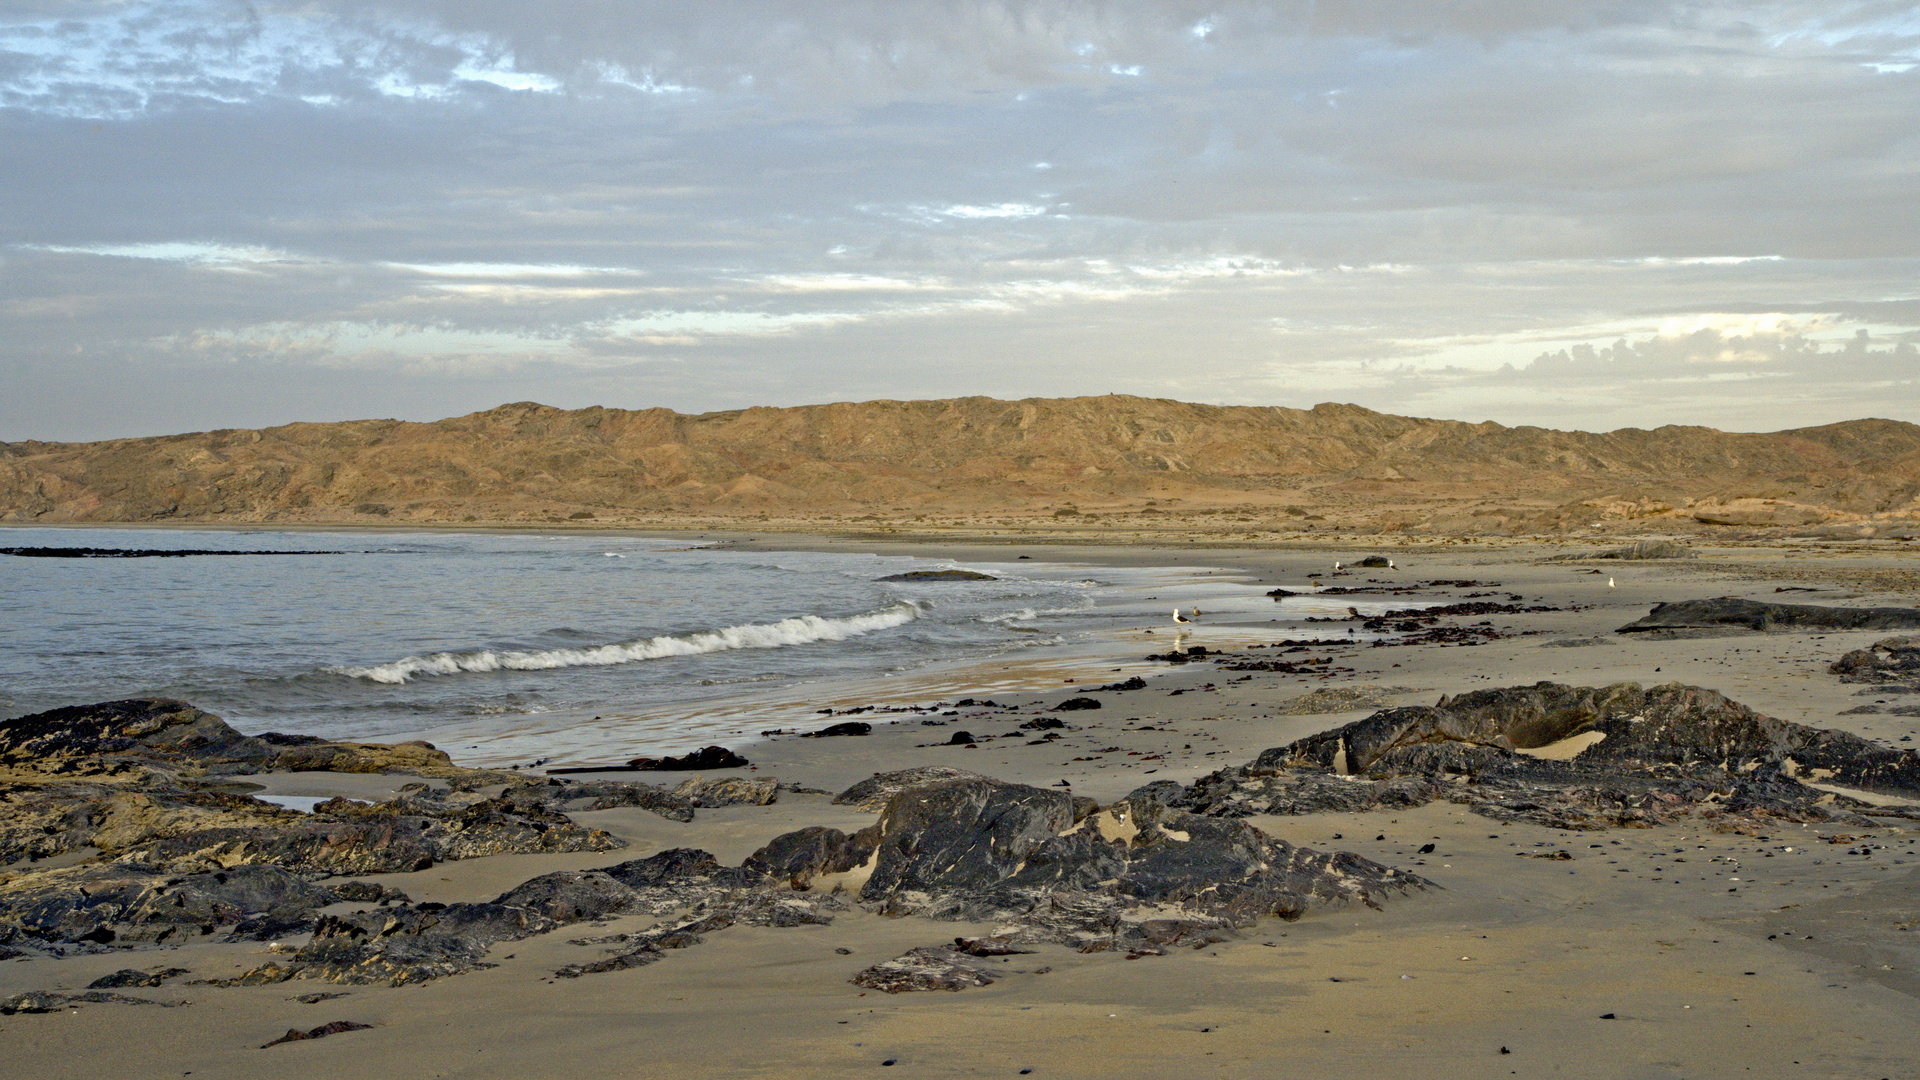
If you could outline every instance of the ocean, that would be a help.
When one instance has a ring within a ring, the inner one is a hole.
[[[928,704],[963,693],[1024,693],[1098,671],[1116,680],[1155,669],[1144,654],[1172,646],[1171,606],[1201,606],[1223,623],[1293,626],[1306,615],[1344,613],[1347,602],[1293,596],[1280,606],[1249,582],[1201,568],[1112,568],[1031,561],[965,563],[868,554],[742,550],[696,541],[602,534],[552,534],[6,529],[0,546],[279,552],[134,558],[0,558],[0,717],[123,697],[182,698],[251,733],[270,730],[368,742],[425,737],[469,765],[599,762],[753,739],[766,729],[820,726],[819,708],[860,703]],[[991,575],[984,581],[888,581],[892,575],[954,567]]]

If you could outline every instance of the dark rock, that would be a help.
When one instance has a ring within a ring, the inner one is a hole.
[[[1898,682],[1920,679],[1920,637],[1893,637],[1880,640],[1867,648],[1852,650],[1830,665],[1829,671],[1838,675],[1844,683],[1875,683]]]
[[[878,774],[869,779],[858,782],[836,796],[832,801],[834,805],[853,805],[870,812],[878,812],[899,792],[911,788],[953,779],[966,778],[978,778],[979,774],[946,766],[923,766],[904,770]]]
[[[978,572],[960,569],[914,571],[886,576],[876,580],[888,582],[944,582],[967,581],[987,581],[998,580],[995,576]]]
[[[834,724],[814,732],[805,733],[800,737],[824,737],[865,736],[871,733],[872,727],[871,723],[860,721],[847,721]]]
[[[691,800],[653,785],[624,781],[562,781],[550,779],[547,785],[526,785],[506,790],[500,797],[506,804],[516,807],[539,807],[557,813],[601,810],[628,807],[646,809],[670,820],[685,822],[693,821],[696,808]]]
[[[1664,633],[1694,630],[1817,631],[1874,631],[1920,629],[1920,608],[1848,608],[1770,603],[1730,597],[1712,599],[1655,604],[1647,616],[1618,629],[1617,633]]]
[[[970,745],[975,743],[977,739],[969,732],[964,730],[960,730],[952,733],[946,745]]]
[[[1104,706],[1098,699],[1084,696],[1077,696],[1063,700],[1051,711],[1071,711],[1100,709]]]
[[[1713,691],[1674,683],[1646,689],[1630,682],[1596,689],[1543,683],[1443,698],[1436,706],[1387,709],[1352,724],[1261,753],[1251,764],[1199,779],[1175,801],[1185,809],[1209,815],[1283,814],[1404,808],[1445,797],[1500,820],[1523,820],[1567,829],[1656,824],[1686,816],[1725,820],[1855,821],[1861,813],[1920,817],[1920,808],[1876,808],[1805,786],[1795,776],[1816,769],[1836,783],[1896,796],[1920,797],[1920,756],[1883,748],[1849,733],[1813,728],[1766,717]],[[1566,759],[1545,759],[1524,753],[1559,744],[1568,749]]]
[[[796,888],[807,887],[816,876],[844,872],[864,863],[871,853],[871,848],[852,841],[851,837],[837,829],[818,826],[812,826],[778,836],[748,857],[743,865],[776,879],[789,882]]]
[[[1383,556],[1374,555],[1364,557],[1353,565],[1365,568],[1388,568],[1392,561]]]
[[[631,768],[641,771],[687,771],[738,768],[749,766],[750,762],[745,758],[732,751],[720,746],[708,746],[681,756],[670,756],[659,758],[642,757],[631,760],[628,764]]]
[[[985,965],[973,963],[968,955],[946,947],[928,946],[916,948],[906,954],[865,969],[853,976],[850,981],[856,985],[890,993],[939,990],[958,991],[966,988],[989,985],[1001,977],[1001,973]]]
[[[161,986],[166,980],[190,973],[186,968],[165,968],[152,971],[141,971],[133,969],[123,969],[97,979],[88,984],[87,989],[112,989],[134,987],[152,988]]]
[[[349,881],[341,884],[331,885],[330,889],[336,902],[391,903],[406,903],[411,900],[405,893],[392,887],[359,881]]]
[[[1123,681],[1092,688],[1095,692],[1124,692],[1145,689],[1147,685],[1146,680],[1139,676],[1133,676]]]
[[[371,1029],[372,1025],[345,1021],[336,1021],[331,1023],[303,1031],[296,1029],[290,1029],[281,1037],[263,1045],[262,1049],[289,1042],[316,1039],[350,1031]]]
[[[1067,724],[1062,720],[1056,717],[1039,717],[1020,724],[1020,728],[1030,730],[1055,730],[1067,728]]]

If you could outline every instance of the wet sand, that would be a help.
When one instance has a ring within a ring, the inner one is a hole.
[[[1319,909],[1298,922],[1265,921],[1236,941],[1137,960],[1051,948],[1007,959],[1008,977],[985,989],[891,996],[849,985],[853,972],[916,946],[991,928],[846,912],[830,926],[728,929],[646,968],[556,981],[554,969],[603,955],[572,940],[644,928],[652,918],[633,916],[496,947],[495,968],[412,987],[335,987],[309,982],[223,989],[177,983],[125,993],[188,1007],[89,1004],[65,1013],[0,1017],[0,1050],[9,1076],[555,1076],[585,1073],[664,1077],[907,1075],[1109,1077],[1346,1075],[1640,1077],[1897,1077],[1920,1073],[1920,946],[1907,945],[1920,914],[1920,835],[1795,826],[1753,836],[1675,827],[1579,833],[1495,822],[1444,803],[1412,811],[1253,819],[1275,837],[1409,868],[1440,886],[1372,909]],[[877,771],[941,763],[1110,801],[1153,779],[1189,780],[1373,710],[1290,716],[1286,701],[1324,687],[1413,687],[1395,703],[1544,679],[1581,684],[1681,681],[1711,687],[1773,716],[1899,743],[1920,730],[1920,717],[1845,712],[1876,697],[1827,673],[1828,662],[1885,634],[1751,634],[1652,642],[1611,633],[1658,601],[1729,595],[1790,602],[1916,605],[1913,592],[1877,591],[1911,564],[1882,551],[1738,550],[1684,563],[1544,563],[1545,550],[1511,547],[1394,552],[1400,571],[1359,571],[1339,583],[1475,578],[1564,611],[1488,617],[1515,635],[1482,645],[1315,648],[1345,671],[1314,676],[1157,666],[1146,690],[1095,693],[1100,711],[1049,712],[1063,698],[1129,674],[1172,643],[1171,626],[1141,625],[1127,664],[1030,674],[1021,692],[988,695],[1019,710],[955,708],[956,715],[860,714],[877,728],[866,738],[775,738],[748,748],[758,775],[834,792]],[[854,830],[873,818],[822,796],[784,792],[773,806],[703,810],[686,825],[633,809],[574,815],[631,843],[621,852],[470,860],[379,878],[422,901],[484,900],[547,870],[612,864],[673,847],[703,847],[734,863],[778,833],[813,823]],[[121,967],[185,966],[195,979],[228,977],[264,962],[270,947],[250,942],[0,964],[0,996],[26,989],[75,988]],[[1301,584],[1338,554],[1227,549],[1178,555],[1273,585]],[[375,796],[413,778],[280,774],[261,778],[274,794]],[[990,559],[1166,560],[1164,550],[991,547]],[[1249,618],[1194,627],[1187,645],[1250,645],[1279,632]],[[374,1028],[258,1050],[286,1031],[346,1019]],[[833,721],[813,709],[852,702],[794,702],[782,725],[807,731]],[[1054,715],[1075,728],[1040,746],[1021,722]],[[290,999],[318,990],[349,995],[309,1006]],[[982,737],[973,748],[943,745],[960,728]]]

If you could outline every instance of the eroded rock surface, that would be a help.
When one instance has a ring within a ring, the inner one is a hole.
[[[1842,682],[1875,684],[1900,682],[1920,684],[1920,636],[1885,638],[1864,649],[1851,650],[1830,666],[1829,671],[1840,676]]]
[[[1731,597],[1656,604],[1646,616],[1618,629],[1617,633],[1664,635],[1690,631],[1876,631],[1920,629],[1920,608],[1851,608],[1771,603]]]
[[[1213,773],[1171,797],[1172,804],[1209,816],[1398,809],[1445,798],[1501,820],[1524,820],[1567,829],[1659,824],[1684,817],[1708,818],[1733,829],[1773,820],[1862,822],[1861,815],[1916,816],[1920,808],[1878,807],[1806,785],[1805,779],[1920,801],[1920,756],[1884,748],[1849,733],[1811,727],[1764,716],[1711,690],[1674,683],[1645,689],[1631,682],[1596,688],[1542,683],[1527,687],[1491,689],[1442,699],[1436,706],[1386,709],[1361,721],[1264,752],[1248,765]]]

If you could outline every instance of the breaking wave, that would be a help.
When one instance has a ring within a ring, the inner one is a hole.
[[[900,626],[919,618],[923,606],[907,600],[880,610],[847,617],[798,616],[767,624],[753,624],[675,635],[667,635],[585,648],[530,651],[481,650],[413,656],[371,667],[329,667],[327,672],[377,683],[402,684],[420,676],[439,676],[507,670],[522,671],[617,665],[667,657],[693,655],[739,649],[770,648],[840,640]]]

